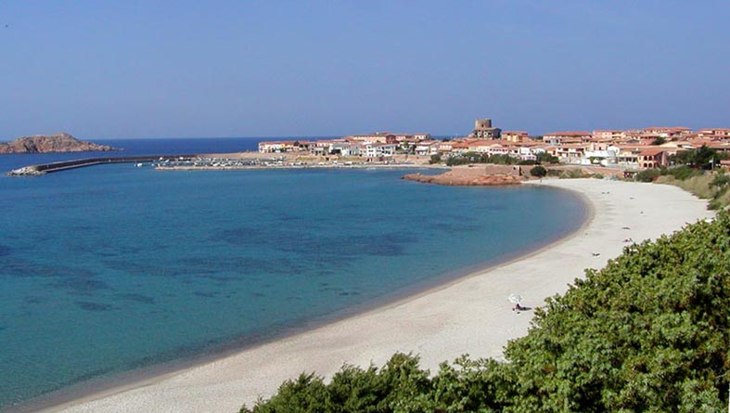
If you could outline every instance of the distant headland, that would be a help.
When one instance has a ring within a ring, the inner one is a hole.
[[[113,147],[80,140],[65,132],[49,135],[38,135],[22,137],[7,143],[0,143],[0,154],[29,153],[73,152],[99,152],[114,151],[119,149]]]

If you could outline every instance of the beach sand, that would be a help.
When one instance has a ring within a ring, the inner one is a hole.
[[[367,366],[372,363],[380,367],[395,352],[414,352],[421,356],[422,366],[435,370],[440,362],[453,359],[465,353],[475,357],[500,357],[507,340],[526,335],[533,311],[515,312],[506,298],[512,293],[523,295],[525,305],[533,307],[542,305],[546,297],[565,292],[576,277],[582,277],[584,268],[602,268],[607,260],[620,255],[628,237],[638,242],[678,230],[686,223],[713,216],[706,208],[706,203],[673,186],[588,179],[573,180],[545,180],[534,185],[547,185],[580,192],[592,205],[593,217],[581,230],[567,238],[528,256],[459,279],[448,284],[379,308],[302,333],[245,350],[218,360],[119,388],[115,388],[55,407],[47,411],[80,412],[236,412],[244,402],[250,406],[258,397],[271,395],[283,381],[305,371],[328,376],[339,370],[344,363]],[[534,211],[539,214],[540,207],[536,204]]]

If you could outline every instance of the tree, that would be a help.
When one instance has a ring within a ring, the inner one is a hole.
[[[538,165],[530,169],[530,173],[532,176],[541,178],[547,175],[547,169],[540,165]]]
[[[716,150],[703,145],[700,148],[682,151],[670,157],[670,161],[675,164],[691,166],[695,168],[709,169],[718,164],[720,160],[727,159],[728,154],[724,153],[720,153]]]
[[[546,163],[550,164],[554,164],[559,163],[559,159],[556,157],[546,152],[541,152],[536,155],[537,157],[537,162],[541,164]]]
[[[639,182],[652,182],[658,178],[661,174],[661,171],[658,169],[652,168],[643,170],[635,175],[634,179]]]
[[[651,145],[661,145],[667,142],[666,138],[660,136],[660,137],[655,138],[652,142]]]

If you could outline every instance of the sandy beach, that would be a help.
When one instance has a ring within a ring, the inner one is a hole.
[[[459,279],[448,284],[386,306],[283,339],[245,350],[218,360],[120,388],[116,388],[46,410],[69,412],[236,412],[244,402],[250,406],[259,396],[270,396],[283,381],[307,370],[328,376],[339,370],[343,363],[366,366],[372,363],[380,367],[394,352],[414,352],[421,356],[422,366],[434,370],[440,362],[468,353],[473,357],[501,358],[503,347],[510,339],[526,335],[533,312],[514,312],[506,297],[513,292],[522,295],[526,306],[540,306],[546,297],[564,292],[576,277],[581,277],[585,268],[602,268],[607,260],[619,255],[629,238],[638,242],[678,230],[686,223],[713,216],[713,212],[706,210],[706,203],[673,186],[590,179],[572,180],[547,180],[530,183],[576,191],[583,195],[593,208],[592,218],[580,231],[565,239],[530,255]]]

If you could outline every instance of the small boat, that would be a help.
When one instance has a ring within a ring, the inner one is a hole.
[[[136,167],[138,168],[143,167],[144,164],[142,163],[136,163],[135,166]]]

